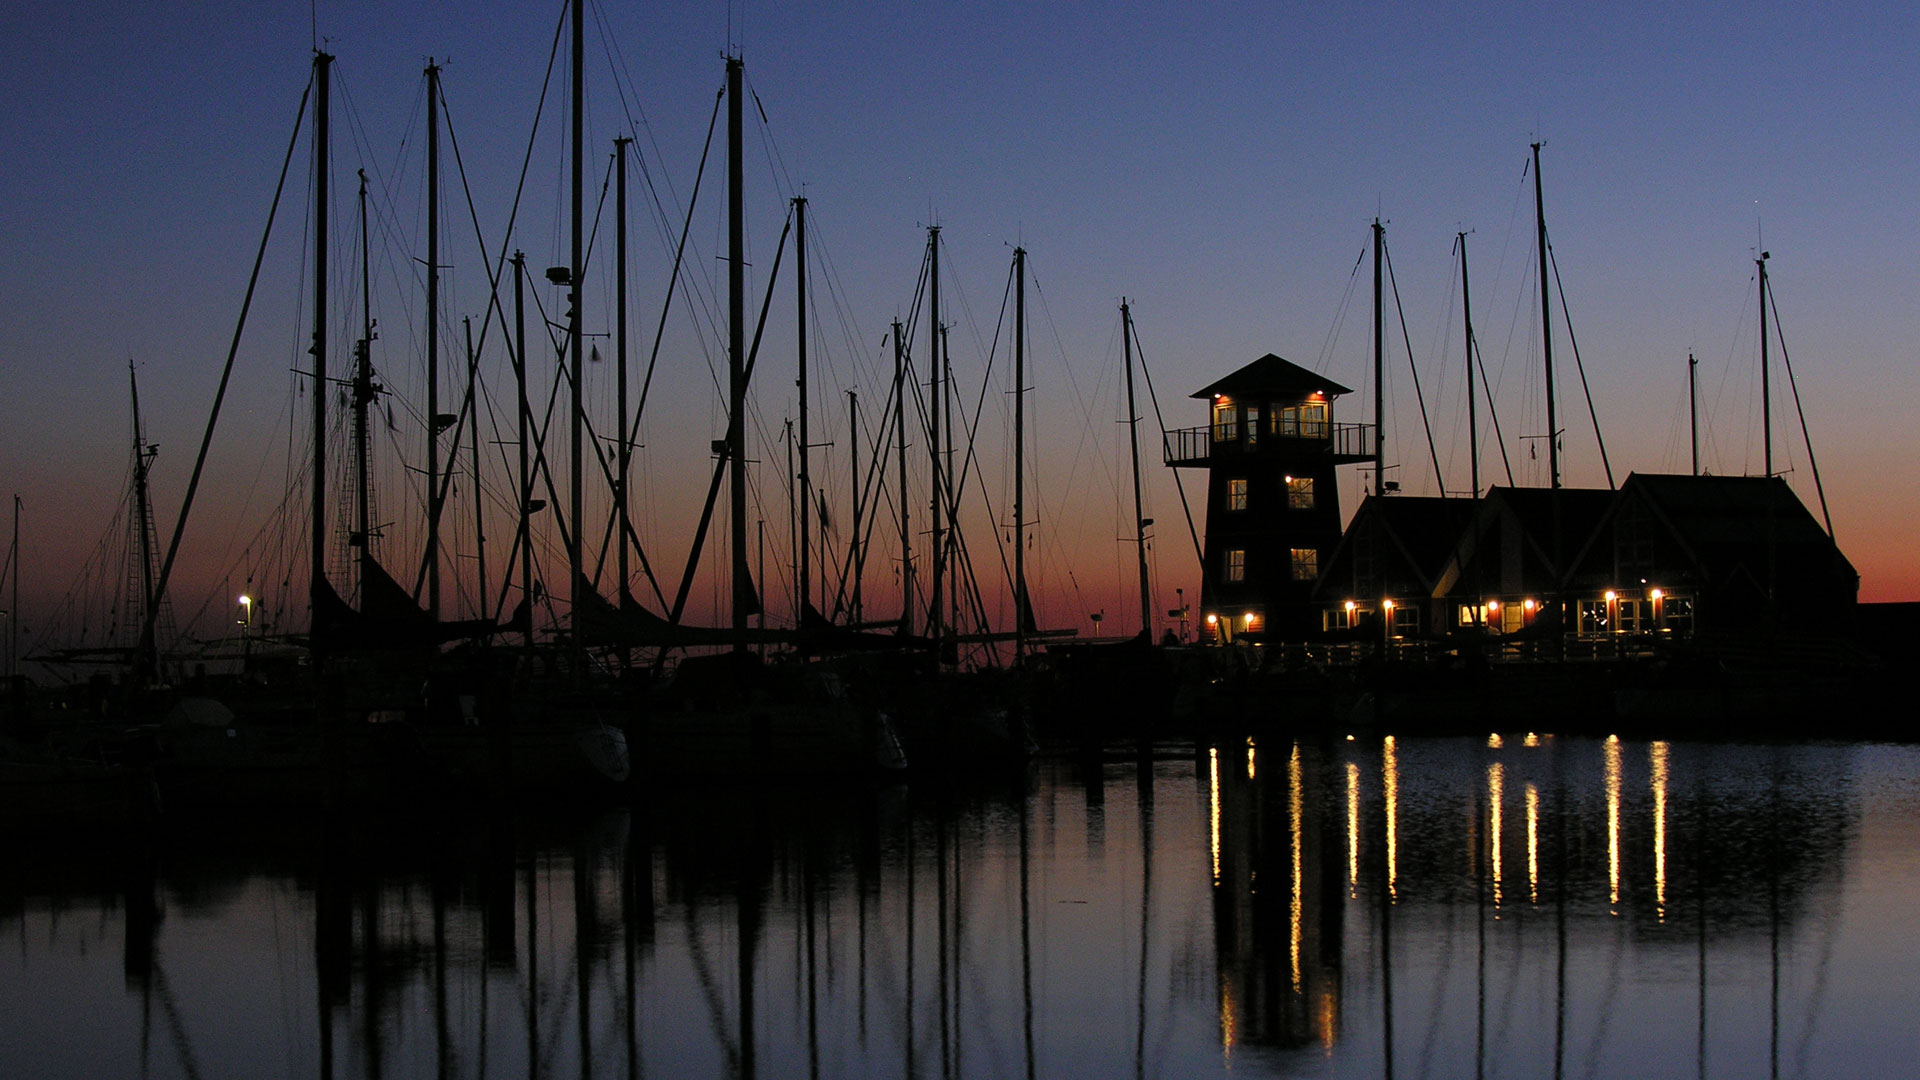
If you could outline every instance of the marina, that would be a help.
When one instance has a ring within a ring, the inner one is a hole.
[[[1915,496],[1904,280],[1807,131],[1853,126],[1854,98],[1775,47],[1809,112],[1755,146],[1643,138],[1694,109],[1749,131],[1754,107],[1660,81],[1674,48],[1645,52],[1624,132],[1611,97],[1497,73],[1508,106],[1470,102],[1407,41],[1377,80],[1315,43],[1356,42],[1342,17],[1248,12],[1126,30],[1072,12],[792,13],[678,1],[639,11],[564,0],[448,24],[443,11],[267,11],[143,83],[26,16],[29,39],[145,118],[111,166],[95,154],[103,99],[42,92],[18,114],[33,211],[0,241],[19,342],[0,364],[0,489],[11,493],[0,567],[0,1071],[9,1076],[539,1077],[1886,1076],[1920,1053],[1906,1013],[1920,981],[1920,767],[1905,672],[1920,642]],[[102,16],[100,56],[127,57],[199,16]],[[1894,271],[1852,275],[1856,236]],[[1748,61],[1688,17],[1687,41]],[[6,63],[40,87],[63,67]],[[1653,183],[1677,159],[1706,181]],[[1757,152],[1779,170],[1723,171]]]

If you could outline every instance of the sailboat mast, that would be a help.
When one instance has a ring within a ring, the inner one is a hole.
[[[938,241],[939,226],[930,226],[928,230],[928,253],[930,280],[930,311],[928,340],[929,370],[928,428],[930,433],[932,572],[930,612],[927,634],[938,658],[943,619],[942,606],[944,560],[942,519],[941,418],[940,400],[942,387]]]
[[[1770,253],[1763,251],[1757,261],[1760,317],[1759,326],[1763,439],[1764,475],[1771,478],[1774,474],[1772,450],[1770,391],[1770,370],[1767,325],[1767,279],[1766,262]]]
[[[443,503],[439,464],[439,446],[440,422],[438,397],[439,341],[438,255],[439,241],[438,189],[439,183],[439,65],[430,62],[426,69],[428,102],[427,188],[428,204],[426,272],[427,308],[427,439],[428,514],[426,547],[428,614],[437,620],[440,612],[439,526]]]
[[[154,568],[151,536],[152,522],[148,483],[148,473],[151,460],[145,443],[138,398],[137,378],[131,357],[128,362],[131,396],[134,460],[134,495],[141,598],[142,632],[139,638],[135,671],[143,679],[157,670],[157,652],[152,631],[157,615],[158,599],[154,594]]]
[[[11,596],[9,608],[9,677],[17,679],[19,660],[19,629],[22,619],[19,601],[19,583],[21,568],[19,537],[22,500],[16,493],[13,497],[13,530],[11,547],[12,577]],[[14,720],[18,721],[18,707],[20,687],[16,685],[10,689],[16,706]]]
[[[865,548],[861,541],[862,534],[861,527],[862,516],[860,470],[860,435],[857,390],[851,388],[847,391],[849,403],[849,438],[850,488],[852,503],[852,527],[850,532],[851,542],[854,545],[849,622],[856,623],[860,622],[862,605],[861,580],[864,566]]]
[[[517,249],[513,257],[515,293],[515,323],[514,370],[516,382],[518,471],[517,480],[518,549],[521,568],[521,595],[527,611],[527,622],[524,632],[524,645],[529,655],[533,652],[534,640],[532,624],[533,604],[529,513],[531,494],[528,455],[528,425],[529,409],[527,401],[524,303],[525,255]]]
[[[910,536],[910,503],[907,497],[907,431],[904,421],[904,394],[906,383],[906,364],[901,321],[896,318],[891,325],[894,348],[894,424],[896,432],[900,554],[901,562],[900,575],[902,594],[901,633],[911,633],[914,589]]]
[[[582,537],[584,533],[583,484],[585,462],[583,442],[582,283],[583,267],[584,39],[585,0],[573,0],[572,12],[570,254],[568,277],[568,336],[567,353],[570,375],[570,457],[568,539],[573,679],[582,679],[585,656],[580,621],[587,594],[582,555]]]
[[[614,492],[616,505],[618,540],[617,568],[621,593],[615,601],[623,604],[630,578],[629,547],[631,527],[628,499],[631,465],[630,423],[628,409],[628,363],[627,274],[628,270],[627,179],[627,157],[632,138],[620,137],[614,140],[617,167],[616,256],[616,329],[618,440],[618,461]]]
[[[1462,280],[1463,319],[1465,328],[1466,392],[1469,409],[1469,434],[1472,498],[1477,499],[1480,495],[1479,446],[1477,422],[1477,410],[1474,397],[1475,388],[1474,367],[1474,337],[1472,328],[1466,232],[1458,233]]]
[[[809,528],[811,495],[810,482],[810,442],[807,349],[807,322],[806,197],[796,196],[792,200],[795,217],[796,267],[796,330],[798,370],[798,447],[799,461],[798,484],[799,506],[798,542],[798,591],[802,605],[796,612],[796,622],[802,617],[811,593],[811,574]]]
[[[370,359],[370,349],[373,336],[370,296],[367,179],[364,170],[360,170],[358,200],[360,221],[362,297],[363,318],[361,339],[356,345],[356,367],[353,388],[355,463],[355,531],[359,547],[358,560],[363,593],[367,565],[371,558],[370,465],[368,458],[367,411],[373,399]]]
[[[745,652],[744,636],[751,607],[747,543],[746,494],[744,462],[745,350],[743,163],[742,141],[743,119],[742,61],[734,55],[726,61],[728,111],[729,179],[729,386],[728,433],[729,503],[732,544],[732,627],[742,638],[734,643],[735,652]]]
[[[320,610],[320,598],[326,588],[325,555],[326,512],[326,477],[325,472],[327,377],[326,373],[328,216],[330,66],[333,56],[317,52],[314,60],[317,98],[313,136],[314,171],[315,175],[313,320],[311,354],[313,358],[313,441],[310,504],[310,596],[314,613]]]
[[[1386,491],[1385,475],[1384,360],[1382,269],[1384,238],[1384,227],[1377,216],[1372,223],[1373,241],[1373,323],[1375,447],[1374,464],[1375,474],[1374,491],[1376,495],[1384,495]]]
[[[1130,449],[1132,469],[1133,497],[1141,612],[1141,632],[1151,642],[1152,613],[1146,549],[1147,520],[1143,509],[1138,439],[1138,411],[1136,406],[1133,371],[1132,329],[1129,306],[1123,297],[1121,308],[1123,327],[1123,353],[1125,361]]]
[[[1692,475],[1696,476],[1700,475],[1696,374],[1697,360],[1691,351],[1688,358],[1688,384]]]
[[[790,554],[797,560],[799,549],[804,546],[804,533],[799,525],[798,486],[787,486]],[[801,625],[806,599],[806,589],[800,585],[797,563],[790,563],[788,569],[793,575],[795,590],[793,597],[793,618],[795,627]],[[786,472],[789,477],[796,475],[794,457],[794,422],[791,418],[783,420],[783,434],[786,456]]]
[[[1016,285],[1014,330],[1015,386],[1014,460],[1015,490],[1014,499],[1015,665],[1023,664],[1026,648],[1028,598],[1025,571],[1025,479],[1024,397],[1025,385],[1025,328],[1024,309],[1026,252],[1023,247],[1016,247],[1014,252]]]
[[[1537,241],[1541,306],[1542,352],[1544,367],[1550,474],[1551,487],[1556,489],[1561,486],[1556,396],[1553,372],[1549,282],[1549,257],[1544,210],[1543,188],[1539,164],[1540,142],[1531,144],[1535,180]]]
[[[481,465],[477,400],[478,357],[473,344],[470,316],[463,319],[466,346],[468,379],[466,403],[473,421],[469,426],[470,443],[469,449],[472,472],[472,498],[474,507],[476,584],[475,601],[481,615],[485,615],[485,599],[488,594],[488,579],[486,571],[484,523],[484,506],[481,496]]]

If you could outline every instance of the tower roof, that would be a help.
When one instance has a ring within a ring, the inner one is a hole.
[[[1195,398],[1208,398],[1220,395],[1233,397],[1275,394],[1324,394],[1329,398],[1354,392],[1351,389],[1273,354],[1269,353],[1190,395]]]

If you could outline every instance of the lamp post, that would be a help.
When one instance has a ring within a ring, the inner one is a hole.
[[[243,594],[238,597],[238,602],[242,609],[242,616],[238,621],[243,651],[243,668],[250,655],[249,636],[248,632],[252,619],[253,598],[247,594]]]

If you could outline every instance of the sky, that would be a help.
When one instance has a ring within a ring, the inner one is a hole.
[[[928,224],[940,225],[950,347],[962,400],[985,403],[967,530],[983,592],[998,596],[1011,514],[1009,323],[999,314],[1014,245],[1029,251],[1030,562],[1043,621],[1094,632],[1090,614],[1134,615],[1118,304],[1128,300],[1167,427],[1204,423],[1191,391],[1271,351],[1355,388],[1335,417],[1371,422],[1369,225],[1383,220],[1399,302],[1388,296],[1387,454],[1406,493],[1468,490],[1456,233],[1468,232],[1474,323],[1518,484],[1545,483],[1539,328],[1529,144],[1539,141],[1551,243],[1566,301],[1552,313],[1567,483],[1606,483],[1572,352],[1575,341],[1614,473],[1688,470],[1687,355],[1697,356],[1703,465],[1718,474],[1762,472],[1754,257],[1769,250],[1770,284],[1838,541],[1862,574],[1862,600],[1920,600],[1920,560],[1906,540],[1920,520],[1916,273],[1920,119],[1909,97],[1920,15],[1899,5],[1304,5],[762,4],[674,2],[588,6],[587,201],[596,204],[615,135],[635,136],[628,324],[635,385],[653,344],[677,238],[729,51],[743,56],[748,84],[749,322],[764,292],[790,196],[809,199],[814,436],[840,550],[851,520],[846,391],[856,390],[868,440],[892,371],[888,321],[912,313]],[[565,262],[565,48],[532,135],[561,8],[532,3],[207,3],[135,6],[19,0],[0,11],[1,200],[0,493],[21,496],[25,627],[41,632],[117,573],[98,569],[128,472],[127,362],[137,364],[162,544],[170,534],[231,337],[319,37],[335,63],[330,367],[344,369],[359,325],[355,170],[372,176],[375,358],[395,421],[376,448],[383,561],[417,577],[425,376],[425,64],[443,64],[442,403],[465,389],[461,319],[474,318],[484,392],[504,426],[482,425],[489,592],[497,595],[512,530],[501,442],[511,439],[512,381],[486,285],[503,243],[525,250],[534,273]],[[305,526],[272,513],[304,468],[312,153],[303,127],[174,585],[180,621],[216,625],[241,588],[299,602],[290,563]],[[724,371],[724,142],[717,143],[688,236],[689,290],[668,313],[634,476],[636,528],[669,598],[687,555],[724,413],[713,370]],[[754,392],[755,532],[764,520],[768,593],[790,591],[782,421],[795,416],[792,254],[777,283]],[[1172,472],[1158,466],[1144,403],[1156,609],[1200,581]],[[1775,343],[1774,464],[1818,513],[1814,476]],[[588,330],[611,334],[611,202],[585,287]],[[611,429],[615,337],[601,336],[587,384],[595,424]],[[454,609],[471,610],[472,528],[463,526],[450,561]],[[871,613],[898,603],[891,546],[866,571]],[[724,618],[719,583],[702,571],[688,617]],[[531,348],[536,394],[551,386],[552,352]],[[460,480],[447,516],[472,521],[471,486]],[[1506,482],[1492,441],[1482,447],[1483,482]],[[531,289],[557,320],[565,302],[542,281]],[[1340,497],[1351,514],[1364,480],[1348,469]],[[505,238],[523,158],[530,161],[510,242]],[[1435,445],[1430,456],[1413,381],[1417,370]],[[550,537],[539,566],[560,589]]]

